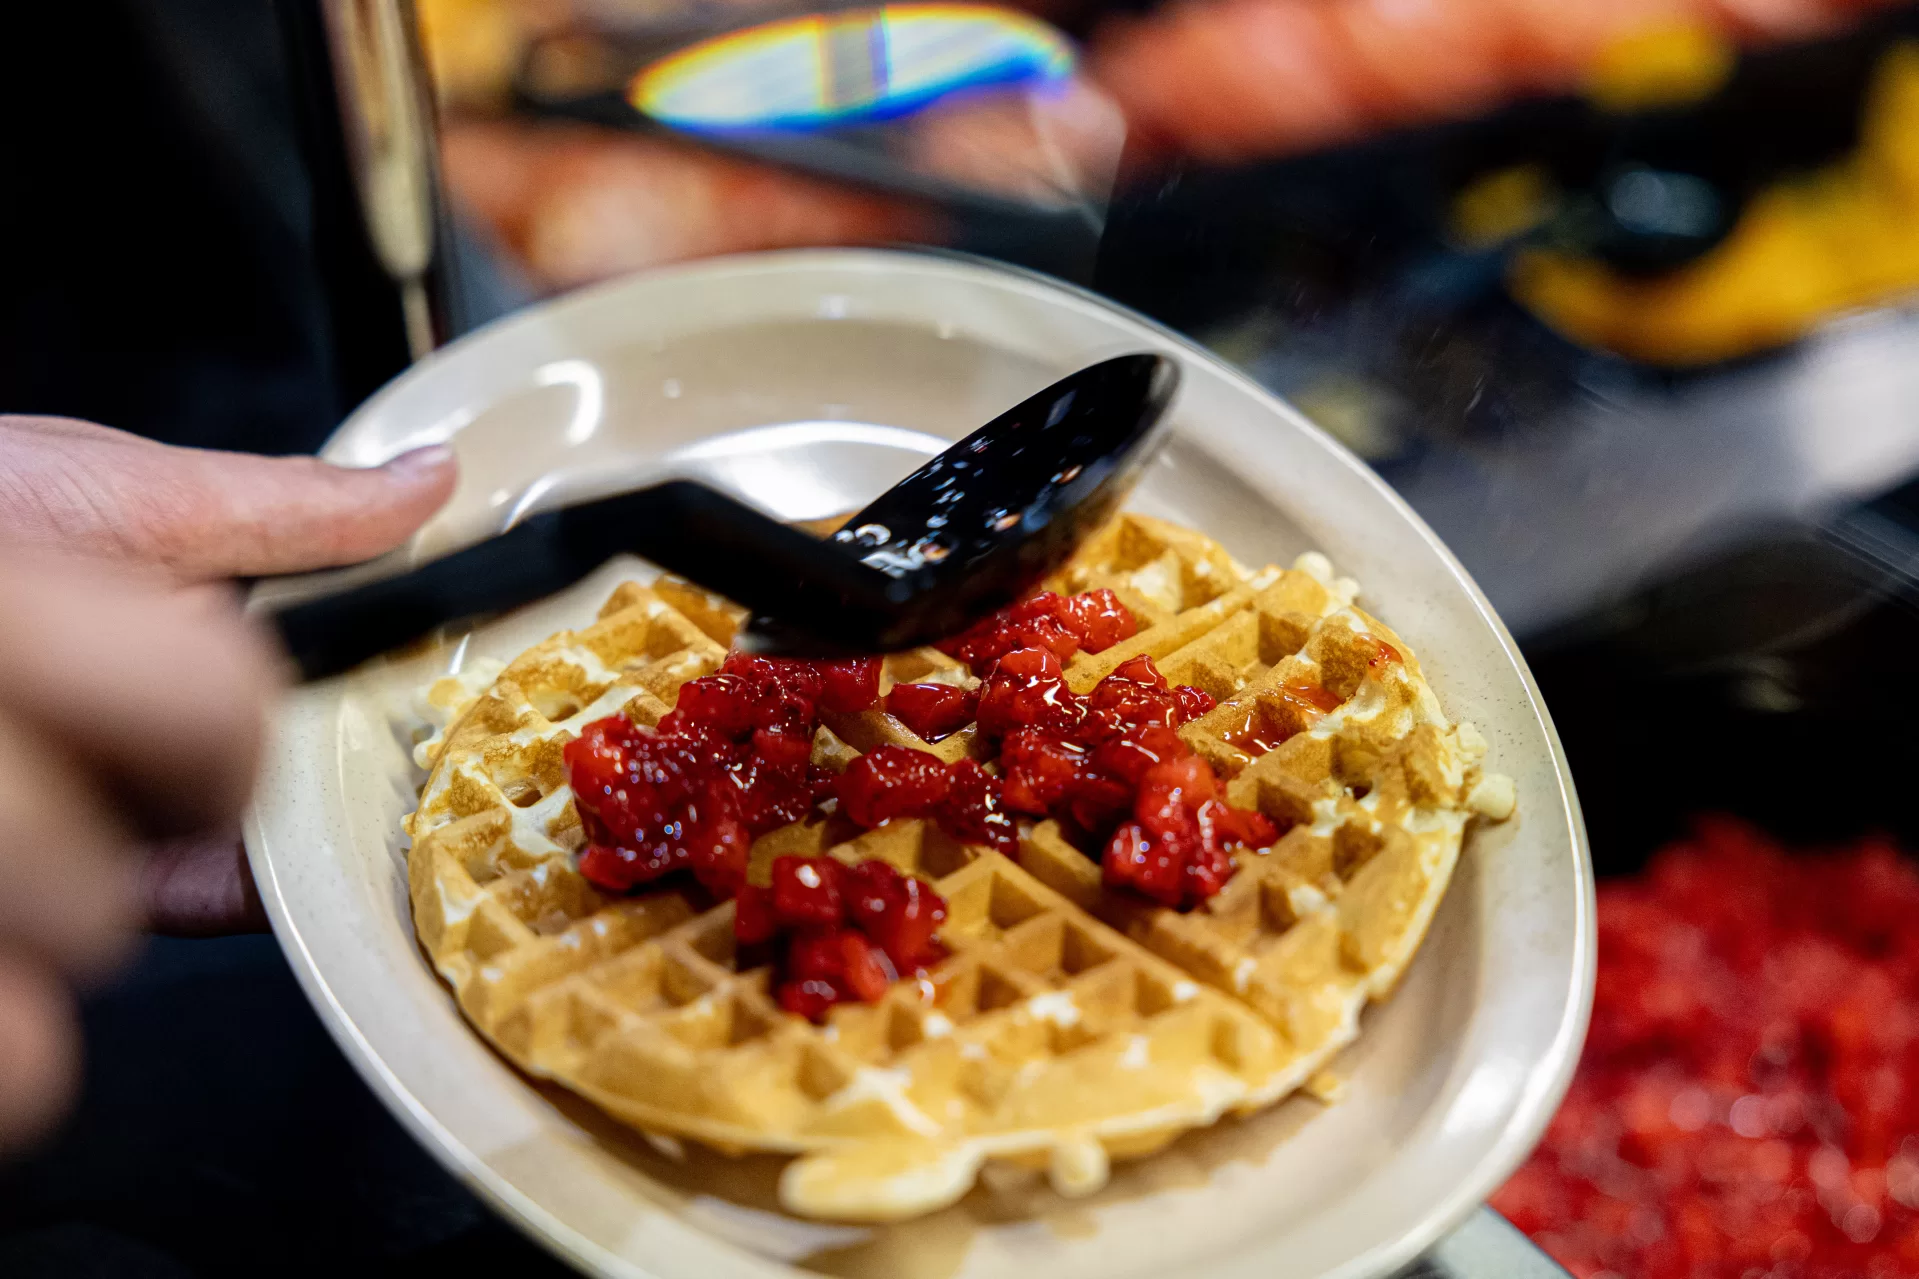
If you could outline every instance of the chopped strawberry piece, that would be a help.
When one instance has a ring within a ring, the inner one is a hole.
[[[781,765],[756,755],[730,771],[730,785],[737,794],[737,804],[741,820],[752,834],[761,834],[801,819],[811,810],[814,800],[809,768],[805,766]]]
[[[752,746],[760,758],[779,768],[803,767],[809,761],[812,750],[812,739],[810,734],[804,736],[788,732],[764,728],[752,730]]]
[[[800,928],[809,926],[834,927],[844,920],[840,864],[829,857],[780,856],[772,864],[771,898],[774,915],[782,928]]]
[[[1021,648],[1002,656],[982,686],[976,714],[980,732],[997,737],[1020,727],[1041,727],[1060,733],[1070,732],[1085,717],[1085,703],[1071,692],[1062,678],[1058,656],[1045,648]]]
[[[867,657],[818,662],[813,665],[821,677],[821,688],[818,698],[819,707],[826,712],[846,714],[861,712],[872,708],[878,698],[881,669],[881,658]]]
[[[1008,734],[1002,743],[999,760],[1003,785],[1003,802],[1009,810],[1034,816],[1044,816],[1065,799],[1086,762],[1087,753],[1083,747],[1033,728],[1019,728]]]
[[[756,728],[778,730],[809,737],[817,724],[818,703],[824,682],[816,664],[799,659],[773,658],[735,652],[729,655],[720,673],[744,677],[747,683],[752,725]]]
[[[908,729],[927,742],[936,742],[963,727],[973,719],[978,699],[978,691],[939,683],[896,684],[885,697],[886,711],[900,720]]]
[[[752,691],[750,681],[740,675],[716,674],[691,680],[680,687],[673,714],[712,725],[716,731],[733,738],[743,737],[752,729]]]
[[[918,878],[903,875],[885,861],[873,860],[848,868],[845,878],[849,918],[888,955],[897,973],[907,973],[935,962],[944,955],[934,936],[947,916],[944,900]]]
[[[1169,688],[1166,679],[1159,671],[1149,655],[1142,653],[1122,663],[1111,672],[1107,679],[1124,681],[1163,690]]]
[[[1108,885],[1130,889],[1167,906],[1179,906],[1185,892],[1183,860],[1171,850],[1151,839],[1138,822],[1126,822],[1117,827],[1106,847],[1102,859],[1102,879]]]
[[[1145,656],[1140,656],[1099,682],[1087,700],[1092,711],[1110,714],[1113,722],[1122,732],[1127,727],[1157,724],[1172,728],[1179,723],[1179,700]],[[1148,679],[1135,679],[1125,672],[1127,667],[1142,668]]]
[[[834,798],[837,794],[839,775],[826,768],[809,764],[805,777],[805,785],[807,793],[813,805],[823,804],[826,800]]]
[[[1143,822],[1168,819],[1174,811],[1189,811],[1214,798],[1217,787],[1217,780],[1210,766],[1196,756],[1189,755],[1155,764],[1141,776],[1135,807],[1136,817]]]
[[[604,891],[622,893],[629,891],[637,884],[650,881],[672,868],[672,860],[667,850],[656,846],[643,853],[627,847],[613,847],[602,844],[589,844],[579,857],[579,869],[584,878]]]
[[[830,1008],[842,998],[836,982],[818,978],[783,982],[777,992],[778,1003],[787,1011],[816,1022],[822,1021]]]
[[[1058,606],[1058,615],[1063,625],[1076,636],[1085,652],[1098,653],[1121,641],[1132,637],[1137,631],[1137,621],[1111,590],[1101,589],[1061,600]]]
[[[1049,614],[1050,601],[1058,597],[1044,593],[981,621],[967,631],[939,644],[940,650],[966,663],[975,675],[985,675],[1004,654],[1022,647],[1045,648],[1061,658],[1068,658],[1078,651],[1079,641]]]
[[[1158,723],[1103,742],[1093,751],[1091,763],[1094,768],[1122,780],[1130,787],[1136,787],[1148,769],[1161,762],[1191,756],[1192,750],[1173,729]]]
[[[1056,654],[1044,648],[1033,647],[1012,650],[995,665],[995,673],[1004,670],[1005,675],[1025,679],[1038,680],[1057,679],[1062,676],[1063,666]]]
[[[729,653],[721,667],[721,673],[746,677],[756,688],[770,690],[817,703],[824,682],[821,669],[824,664],[796,658],[769,657],[735,650]]]
[[[806,768],[806,760],[810,760],[814,754],[814,737],[810,734],[795,734],[771,728],[756,728],[752,733],[752,748],[758,757],[778,768]]]
[[[1198,688],[1188,685],[1179,685],[1172,690],[1178,709],[1178,722],[1183,724],[1199,717],[1215,709],[1217,704],[1215,699],[1209,694]]]
[[[877,926],[904,900],[906,877],[887,861],[871,859],[845,868],[841,884],[847,919],[884,945],[885,940]]]
[[[893,819],[933,816],[951,788],[951,775],[945,763],[934,756],[895,745],[887,745],[854,760],[840,777],[838,793],[843,813],[856,824],[869,828]]]
[[[1207,841],[1208,845],[1229,848],[1239,846],[1258,849],[1268,847],[1278,839],[1279,833],[1275,824],[1258,811],[1233,808],[1216,799],[1202,805],[1198,815],[1203,829],[1212,832]]]
[[[835,926],[799,931],[791,937],[786,956],[785,971],[788,978],[801,982],[816,980],[838,985],[844,971],[845,953],[839,942],[840,927]]]
[[[1004,612],[1008,623],[1003,629],[1006,651],[1021,647],[1043,647],[1054,653],[1062,661],[1069,659],[1079,651],[1082,643],[1066,621],[1061,597],[1051,592],[1043,592],[1017,603]]]
[[[818,723],[817,703],[789,691],[776,689],[763,691],[754,701],[753,722],[756,732],[770,732],[798,739],[810,739]]]
[[[708,805],[722,809],[701,819],[689,820],[685,830],[686,862],[697,880],[705,887],[721,897],[732,896],[744,883],[750,854],[751,836],[743,824],[728,809],[731,805]]]
[[[1075,781],[1067,802],[1067,815],[1080,831],[1097,833],[1110,829],[1129,814],[1133,800],[1133,788],[1121,779],[1090,770]]]
[[[839,931],[838,940],[841,949],[842,981],[847,994],[863,1002],[873,1002],[882,997],[897,975],[885,953],[874,946],[862,932],[850,928]]]
[[[1208,841],[1202,840],[1188,854],[1183,870],[1183,896],[1186,901],[1195,902],[1207,899],[1220,891],[1235,872],[1234,860],[1224,849]]]
[[[1150,804],[1147,790],[1143,787],[1140,796],[1136,797],[1134,819],[1157,845],[1183,863],[1191,858],[1204,842],[1197,816],[1197,805],[1186,804],[1176,793],[1158,792],[1166,798],[1158,804]]]
[[[839,793],[843,813],[856,824],[869,828],[899,818],[935,818],[950,835],[965,842],[986,843],[1005,852],[1017,847],[1017,826],[1001,802],[1000,782],[969,759],[949,765],[927,753],[888,744],[854,761],[841,777]]]
[[[802,1011],[794,1003],[817,1010],[801,1014],[817,1017],[833,1004],[851,999],[870,1003],[880,998],[896,977],[889,959],[861,932],[850,927],[808,929],[793,936],[786,953],[785,979],[780,988],[781,1003],[793,1011]]]
[[[735,898],[734,937],[741,945],[758,945],[771,941],[779,929],[770,888],[747,883],[742,885]]]
[[[1014,819],[1002,806],[1000,780],[984,771],[971,759],[959,761],[950,767],[950,789],[938,812],[941,827],[962,842],[984,844],[1010,856],[1018,847],[1018,830]]]
[[[581,736],[566,744],[562,752],[576,796],[598,797],[612,795],[626,779],[628,753],[636,741],[637,728],[623,716],[613,716],[593,722],[583,730]]]

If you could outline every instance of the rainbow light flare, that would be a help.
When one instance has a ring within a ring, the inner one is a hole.
[[[1027,14],[979,4],[897,4],[786,19],[713,37],[681,50],[642,71],[628,86],[628,101],[640,112],[676,128],[709,132],[781,130],[803,131],[896,118],[914,113],[956,91],[996,86],[1057,84],[1070,76],[1077,58],[1063,34]]]

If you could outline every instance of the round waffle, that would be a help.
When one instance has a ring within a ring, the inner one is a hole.
[[[417,750],[429,775],[410,829],[410,894],[419,940],[473,1024],[525,1071],[563,1084],[644,1131],[692,1138],[722,1150],[796,1153],[779,1187],[784,1205],[800,1214],[875,1221],[913,1216],[964,1196],[987,1160],[1043,1169],[1063,1194],[1098,1189],[1112,1160],[1147,1154],[1187,1129],[1268,1105],[1310,1081],[1357,1032],[1362,1006],[1388,993],[1424,936],[1473,816],[1502,819],[1513,809],[1512,783],[1479,767],[1485,743],[1471,727],[1448,722],[1406,644],[1352,603],[1358,590],[1317,555],[1252,572],[1200,534],[1127,513],[1099,532],[1048,586],[1066,593],[1111,588],[1139,620],[1134,638],[1066,664],[1067,682],[1083,693],[1130,656],[1148,653],[1170,681],[1204,688],[1219,704],[1180,732],[1226,781],[1230,802],[1266,813],[1285,833],[1270,850],[1236,853],[1239,870],[1216,897],[1184,914],[1102,886],[1099,868],[1046,821],[1028,828],[1015,858],[953,840],[928,823],[900,820],[864,834],[833,818],[775,830],[753,846],[755,878],[781,853],[885,860],[934,884],[950,911],[939,935],[950,953],[922,982],[898,982],[877,1004],[839,1004],[821,1026],[783,1012],[769,995],[767,969],[736,967],[730,902],[711,907],[673,886],[615,898],[589,885],[572,863],[582,839],[560,752],[587,722],[615,713],[656,724],[685,682],[718,669],[741,616],[730,603],[671,578],[619,587],[590,627],[554,636],[502,668],[474,668],[429,688],[422,707],[444,727]],[[858,752],[893,742],[954,759],[977,750],[970,728],[929,746],[883,710],[827,718],[814,761],[837,770]],[[973,680],[954,659],[929,648],[887,657],[881,683]],[[1340,705],[1307,723],[1286,689],[1305,682],[1330,690]],[[1382,642],[1404,660],[1377,662]]]

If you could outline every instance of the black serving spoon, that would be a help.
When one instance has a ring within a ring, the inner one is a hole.
[[[402,573],[328,594],[261,606],[306,681],[335,674],[452,621],[512,609],[565,588],[619,553],[633,553],[743,604],[753,616],[740,642],[756,650],[823,655],[893,651],[942,638],[1014,600],[1069,556],[1087,532],[1109,516],[1129,491],[1162,432],[1159,428],[1178,381],[1177,364],[1161,355],[1141,354],[1113,358],[1074,373],[1018,405],[933,459],[860,511],[828,540],[809,535],[706,485],[684,478],[532,515],[504,533]]]

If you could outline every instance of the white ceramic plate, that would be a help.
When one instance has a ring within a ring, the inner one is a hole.
[[[1484,729],[1492,766],[1517,780],[1519,816],[1474,836],[1423,950],[1392,1003],[1367,1013],[1364,1035],[1340,1062],[1349,1092],[1330,1109],[1304,1099],[1185,1138],[1154,1158],[1124,1167],[1097,1197],[1069,1203],[1042,1192],[1014,1211],[981,1195],[922,1221],[881,1228],[820,1225],[779,1215],[772,1196],[774,1160],[669,1159],[575,1100],[521,1078],[468,1029],[415,945],[408,913],[401,818],[414,804],[408,693],[426,679],[475,652],[508,657],[556,629],[587,621],[622,566],[449,647],[298,691],[284,705],[246,842],[277,933],[313,1002],[371,1085],[438,1157],[514,1220],[586,1271],[676,1279],[793,1274],[1086,1277],[1379,1275],[1404,1263],[1470,1212],[1527,1153],[1563,1092],[1585,1027],[1593,973],[1592,881],[1578,809],[1558,742],[1512,640],[1466,574],[1421,522],[1361,463],[1255,384],[1173,335],[1090,295],[967,260],[855,250],[743,256],[632,278],[525,312],[451,346],[385,389],[345,423],[325,452],[334,461],[371,464],[427,440],[451,439],[465,467],[456,499],[416,541],[415,554],[479,535],[543,492],[608,487],[667,462],[714,477],[785,517],[816,517],[858,506],[937,448],[1077,366],[1123,350],[1167,350],[1185,365],[1174,440],[1134,503],[1213,533],[1245,562],[1283,561],[1316,546],[1364,585],[1363,602],[1415,645],[1448,712]]]

